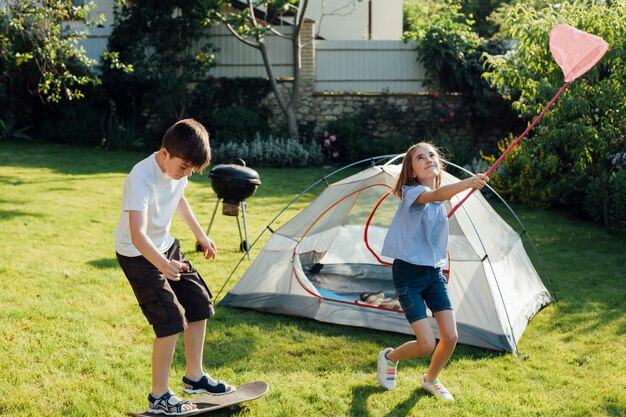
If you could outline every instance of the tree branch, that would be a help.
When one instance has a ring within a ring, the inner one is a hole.
[[[228,23],[227,24],[225,20],[222,20],[226,27],[233,36],[234,36],[240,41],[245,44],[254,48],[259,49],[260,47],[260,43],[255,43],[246,38],[242,36],[236,31],[232,25]]]

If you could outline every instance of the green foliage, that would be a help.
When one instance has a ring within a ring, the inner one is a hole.
[[[214,47],[207,41],[209,27],[204,24],[204,19],[211,7],[210,0],[180,0],[164,1],[138,0],[121,4],[116,7],[114,28],[109,39],[108,51],[118,51],[118,58],[133,66],[134,71],[129,73],[113,66],[105,67],[103,79],[107,91],[114,101],[117,113],[130,118],[133,125],[147,129],[150,140],[155,143],[159,143],[164,130],[174,122],[187,116],[192,99],[189,89],[193,81],[206,75],[206,71],[214,64]]]
[[[270,117],[270,111],[263,103],[263,99],[270,93],[271,89],[267,80],[256,78],[208,78],[195,84],[192,93],[192,102],[188,112],[190,116],[202,122],[210,131],[212,143],[217,144],[233,141],[251,140],[258,134],[265,136],[269,133],[268,121]]]
[[[100,145],[102,139],[101,132],[99,128],[101,120],[102,114],[100,110],[93,106],[84,104],[84,102],[73,102],[55,106],[49,108],[43,121],[36,129],[38,139],[48,142],[62,144],[96,147]]]
[[[582,203],[595,196],[603,207],[600,213],[604,213],[603,223],[608,231],[612,231],[623,219],[609,219],[611,200],[608,192],[618,166],[614,162],[614,155],[621,155],[626,147],[626,114],[623,110],[626,103],[626,74],[623,70],[626,53],[626,2],[622,0],[608,3],[588,1],[565,2],[534,10],[522,4],[512,5],[503,10],[500,19],[518,45],[507,54],[489,56],[489,71],[485,76],[502,95],[512,100],[515,110],[528,120],[537,116],[563,83],[563,73],[551,56],[548,44],[550,29],[558,23],[567,23],[579,29],[601,37],[610,44],[610,49],[600,62],[586,74],[573,82],[530,135],[535,139],[521,145],[520,156],[516,159],[505,159],[503,171],[519,174],[517,181],[533,186],[536,180],[541,179],[541,188],[545,189],[537,203],[544,205],[561,205],[580,214],[586,209]],[[520,194],[529,192],[527,187],[502,190],[504,194],[515,194],[515,198],[523,201],[529,198]],[[599,181],[599,194],[594,196],[587,195],[595,188],[586,186],[593,179]],[[597,219],[598,210],[587,213]]]
[[[38,109],[38,122],[33,128],[33,137],[45,142],[92,147],[98,147],[102,145],[103,135],[101,127],[103,117],[111,111],[109,101],[102,87],[91,87],[85,89],[85,98],[63,103],[51,103]]]
[[[267,122],[256,113],[241,106],[231,106],[216,111],[212,119],[212,125],[215,132],[215,137],[223,141],[247,139],[253,138],[256,133],[265,134],[268,132]]]
[[[361,113],[360,114],[345,116],[338,119],[327,124],[324,130],[330,132],[338,138],[336,149],[339,155],[339,161],[344,162],[352,162],[372,156],[372,151],[376,149],[371,136],[367,127],[367,119],[365,115]],[[325,138],[321,137],[317,141],[322,149]]]
[[[498,54],[506,50],[506,45],[503,41],[482,39],[475,31],[473,20],[462,12],[461,6],[457,3],[447,1],[442,3],[431,3],[429,7],[419,11],[415,10],[407,16],[408,29],[404,35],[405,40],[415,40],[420,61],[425,68],[428,79],[432,80],[430,87],[439,94],[459,93],[461,99],[456,112],[457,116],[468,117],[470,125],[476,128],[494,124],[494,122],[504,125],[515,125],[515,118],[509,106],[483,78],[483,57],[485,53]],[[444,121],[440,124],[446,123],[448,116],[443,114]]]
[[[613,226],[614,230],[626,231],[626,171],[622,170],[617,172],[613,172],[609,178],[608,184],[602,185],[599,178],[593,178],[588,182],[586,192],[584,203],[584,209],[596,223],[602,223],[606,215]],[[607,187],[606,192],[608,196],[608,204],[606,208],[608,213],[603,212],[604,209],[598,196],[602,193],[602,186]]]
[[[106,117],[101,117],[101,124],[100,128],[101,136],[101,147],[108,150],[138,150],[146,148],[146,144],[144,139],[136,128],[130,123],[124,121],[114,113]]]
[[[96,63],[87,57],[83,48],[79,46],[79,41],[86,38],[86,32],[78,27],[82,24],[92,25],[103,21],[102,15],[92,20],[89,16],[94,6],[94,2],[81,6],[74,6],[68,1],[33,2],[18,0],[4,0],[0,8],[0,73],[10,95],[18,94],[21,96],[38,95],[43,102],[56,102],[78,99],[84,97],[83,88],[88,85],[96,85],[101,81],[89,71]],[[11,106],[14,112],[17,106]]]
[[[501,6],[505,4],[513,3],[513,0],[460,0],[461,9],[465,15],[470,16],[475,21],[474,28],[479,35],[486,38],[490,38],[498,29],[497,21],[491,20],[491,14]]]
[[[555,190],[548,185],[546,176],[558,176],[558,159],[541,151],[531,155],[524,152],[523,146],[517,146],[511,150],[504,161],[491,175],[490,185],[509,201],[534,206],[549,207],[555,196]],[[490,167],[515,138],[511,136],[508,139],[498,142],[498,155],[482,155]],[[540,170],[535,167],[541,166]]]
[[[252,140],[236,141],[230,141],[219,145],[212,149],[214,163],[227,163],[234,159],[239,158],[244,160],[248,166],[263,167],[296,167],[315,166],[321,164],[323,157],[319,145],[313,142],[309,143],[301,143],[298,139],[292,138],[275,138],[271,137],[262,139],[258,136]]]

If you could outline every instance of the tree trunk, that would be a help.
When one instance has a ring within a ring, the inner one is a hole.
[[[299,136],[297,119],[296,110],[290,106],[285,113],[287,121],[287,126],[290,138],[298,138]]]

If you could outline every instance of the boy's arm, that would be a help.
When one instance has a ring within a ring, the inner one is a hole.
[[[434,190],[422,192],[415,201],[416,204],[422,204],[439,201],[444,201],[448,200],[455,195],[467,189],[471,188],[482,189],[490,179],[486,174],[476,174],[474,176],[458,182],[440,187]]]
[[[131,210],[128,212],[131,237],[132,243],[141,253],[146,259],[154,265],[164,274],[166,278],[175,281],[180,280],[180,272],[182,268],[186,266],[175,260],[168,260],[156,247],[147,235],[147,222],[146,213],[141,211]]]
[[[176,210],[183,220],[186,225],[191,229],[198,243],[202,246],[205,259],[215,258],[217,251],[214,241],[209,238],[204,231],[197,220],[185,196],[183,195],[180,200]]]

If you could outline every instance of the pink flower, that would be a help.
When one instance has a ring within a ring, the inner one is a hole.
[[[455,113],[452,111],[448,111],[448,116],[451,118],[453,118]]]
[[[329,132],[328,131],[324,131],[323,133],[323,137],[326,138],[329,136]]]
[[[442,117],[440,117],[439,120],[439,125],[442,126],[444,125],[445,119]]]
[[[330,139],[330,142],[334,142],[336,141],[336,137],[335,135],[331,135],[329,139]]]
[[[332,157],[334,158],[338,158],[339,156],[339,152],[337,151],[333,151],[332,153]]]
[[[472,111],[468,111],[467,113],[467,117],[470,118],[472,118],[473,114],[473,113]]]
[[[437,99],[439,96],[439,94],[436,90],[432,95],[434,99]]]
[[[323,146],[327,148],[330,147],[331,143],[329,139],[325,139],[323,143]]]

